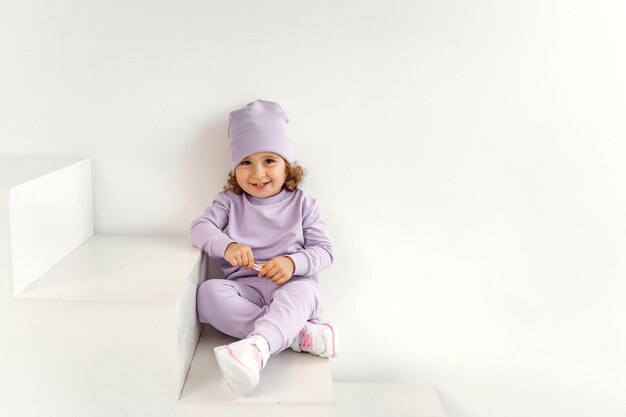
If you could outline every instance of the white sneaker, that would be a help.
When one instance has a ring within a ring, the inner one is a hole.
[[[315,320],[309,320],[292,343],[290,347],[297,352],[306,352],[323,357],[337,357],[337,335],[334,326],[329,322],[322,322]]]
[[[269,347],[266,340],[259,336],[252,336],[227,345],[215,347],[214,350],[218,364],[224,378],[234,391],[240,396],[244,396],[251,392],[258,385],[260,378],[260,370],[264,368],[269,357]],[[261,368],[256,358],[257,354],[255,346],[260,350],[262,358]]]

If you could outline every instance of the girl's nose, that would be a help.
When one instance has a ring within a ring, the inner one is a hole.
[[[254,169],[253,170],[253,175],[256,176],[264,176],[265,169],[264,168],[262,165],[255,165]]]

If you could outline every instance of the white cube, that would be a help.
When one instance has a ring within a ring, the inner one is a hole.
[[[90,159],[64,158],[28,158],[0,157],[0,257],[2,282],[0,289],[14,296],[18,294],[93,235],[93,219],[91,169]]]

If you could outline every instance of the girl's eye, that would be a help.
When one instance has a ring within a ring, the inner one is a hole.
[[[272,159],[266,159],[267,160],[264,162],[268,163],[272,163],[276,161]]]
[[[250,163],[250,161],[243,161],[242,160],[241,165],[249,165]]]

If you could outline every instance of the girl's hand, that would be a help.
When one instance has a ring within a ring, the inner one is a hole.
[[[252,250],[249,246],[243,245],[236,243],[230,243],[227,247],[224,255],[224,259],[229,262],[233,266],[243,266],[249,269],[253,269],[254,260],[254,256]]]
[[[295,270],[295,265],[293,261],[290,257],[276,257],[267,262],[260,264],[262,266],[262,270],[259,274],[259,278],[265,276],[276,284],[280,285],[288,281],[292,276]]]

